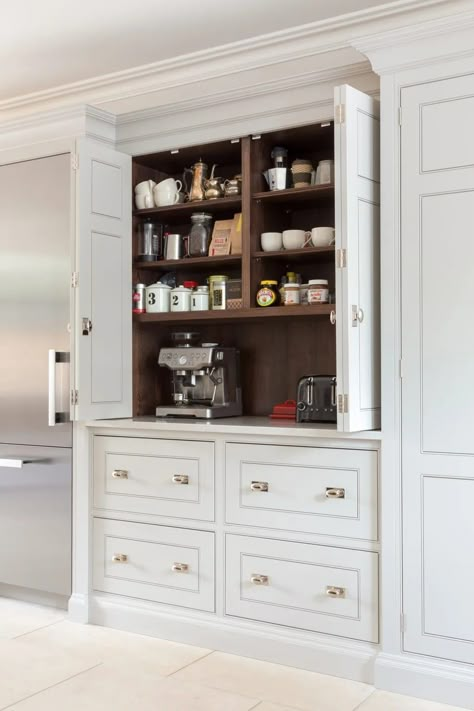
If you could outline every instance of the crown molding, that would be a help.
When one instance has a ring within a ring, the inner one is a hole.
[[[60,86],[54,88],[0,101],[0,115],[16,114],[75,104],[107,104],[140,95],[226,76],[240,74],[272,66],[277,66],[299,59],[348,48],[355,29],[375,23],[391,23],[399,21],[400,15],[446,4],[447,0],[397,0],[376,7],[358,11],[333,18],[268,34],[142,66]]]
[[[110,113],[92,106],[82,105],[69,108],[51,110],[28,115],[0,122],[0,151],[57,140],[69,138],[73,139],[83,136],[111,145],[115,145],[116,131],[116,117]]]
[[[378,33],[353,39],[351,43],[353,47],[370,59],[373,68],[380,75],[393,73],[450,60],[474,57],[474,10],[470,9],[458,13]]]
[[[325,70],[312,70],[282,78],[259,82],[252,86],[246,85],[237,89],[219,91],[180,101],[137,111],[128,112],[117,116],[116,121],[118,127],[140,123],[151,119],[155,120],[166,116],[189,112],[214,106],[215,107],[232,102],[295,90],[303,87],[314,88],[318,85],[326,83],[333,84],[344,81],[353,77],[371,73],[370,61],[366,60],[355,64],[345,64]]]

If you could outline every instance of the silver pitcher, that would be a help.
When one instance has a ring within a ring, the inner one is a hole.
[[[185,237],[176,233],[171,234],[166,234],[164,237],[164,259],[169,260],[177,260],[182,258],[185,254]]]

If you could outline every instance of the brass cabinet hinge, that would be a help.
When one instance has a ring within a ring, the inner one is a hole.
[[[344,124],[345,122],[345,106],[342,104],[337,104],[335,108],[335,120],[336,124]]]
[[[348,412],[348,395],[346,394],[342,394],[338,395],[338,413],[343,414],[347,414]]]
[[[72,391],[71,389],[71,405],[73,406],[78,404],[78,390],[73,389]]]
[[[336,252],[336,268],[346,268],[347,266],[347,250],[345,249],[337,249]]]

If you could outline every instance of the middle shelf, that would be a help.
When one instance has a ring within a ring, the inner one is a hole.
[[[137,314],[133,317],[138,323],[163,323],[204,322],[247,321],[257,319],[285,318],[324,316],[328,317],[337,306],[333,304],[314,304],[310,305],[283,306],[263,308],[254,307],[231,310],[188,311],[182,312],[147,313]]]

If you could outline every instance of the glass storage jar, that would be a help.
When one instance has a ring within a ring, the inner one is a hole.
[[[191,215],[192,225],[189,236],[189,257],[199,257],[208,255],[209,247],[211,236],[211,229],[212,215],[207,213],[195,213]]]

